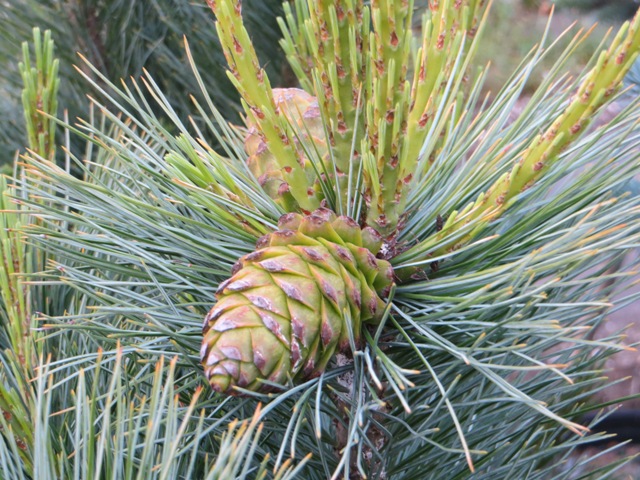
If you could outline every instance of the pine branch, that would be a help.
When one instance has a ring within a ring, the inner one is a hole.
[[[623,79],[637,58],[640,45],[640,15],[637,15],[633,22],[623,25],[607,51],[600,53],[596,64],[583,80],[573,98],[562,114],[548,127],[545,133],[534,138],[523,152],[511,171],[502,175],[493,185],[472,204],[469,204],[459,212],[453,212],[436,238],[440,239],[454,233],[464,225],[491,221],[502,215],[513,199],[532,186],[560,157],[560,153],[581,137],[598,111],[612,96],[622,84]],[[479,233],[482,227],[477,227],[463,237],[440,247],[432,253],[436,257],[450,250],[454,250],[470,240]]]
[[[24,62],[19,65],[24,85],[23,96],[23,106],[27,129],[29,147],[38,155],[44,158],[53,159],[55,155],[55,124],[46,115],[56,116],[59,84],[60,80],[58,76],[59,60],[53,58],[53,51],[54,45],[51,39],[51,32],[47,30],[41,38],[40,30],[36,28],[33,33],[34,38],[35,66],[31,65],[28,43],[23,43],[23,52]]]
[[[80,176],[36,155],[26,155],[27,176],[16,179],[22,204],[37,220],[25,230],[30,244],[47,252],[51,261],[31,288],[73,293],[50,300],[41,317],[44,351],[53,357],[38,364],[33,445],[38,454],[37,476],[97,476],[169,478],[281,473],[318,480],[366,475],[370,478],[468,478],[471,464],[477,478],[570,478],[590,465],[556,465],[585,440],[568,433],[589,409],[589,396],[602,386],[601,362],[621,347],[617,336],[595,340],[584,333],[602,324],[611,305],[612,286],[638,270],[607,272],[631,246],[640,244],[640,214],[637,197],[614,199],[609,194],[640,169],[637,159],[639,110],[630,105],[602,130],[584,130],[525,194],[527,202],[513,201],[498,221],[485,225],[485,238],[466,244],[428,280],[415,280],[396,287],[378,323],[359,332],[347,331],[349,354],[327,359],[328,368],[316,378],[270,386],[273,390],[231,399],[208,390],[199,364],[203,317],[238,258],[255,251],[256,236],[275,230],[281,210],[250,173],[242,130],[224,124],[198,73],[193,76],[203,91],[195,110],[210,122],[186,124],[151,75],[119,88],[96,68],[86,67],[84,77],[100,95],[87,119],[74,126],[59,121],[67,135],[76,137],[89,146],[82,154],[68,153]],[[508,123],[511,108],[542,52],[536,50],[492,104],[483,106],[478,79],[463,107],[443,121],[444,137],[429,144],[437,146],[433,165],[418,163],[417,180],[407,194],[406,224],[398,239],[419,245],[392,260],[397,267],[424,266],[452,255],[427,256],[453,239],[449,235],[436,242],[439,215],[470,202],[508,172],[540,128],[562,115],[571,86],[560,74],[565,55],[551,70],[544,86],[518,120]],[[0,468],[19,479],[24,466],[14,437],[6,435],[0,447]],[[469,223],[451,235],[464,239],[478,225]],[[289,124],[292,116],[280,119],[294,135],[305,129]],[[611,158],[615,169],[593,160]],[[551,195],[561,178],[566,182],[558,194]],[[220,142],[215,151],[206,135]]]
[[[12,99],[20,90],[21,79],[17,66],[21,53],[21,43],[31,38],[34,25],[50,31],[58,46],[57,53],[60,57],[60,82],[59,105],[70,112],[70,118],[85,118],[88,114],[86,94],[96,95],[96,91],[88,92],[87,87],[74,72],[73,65],[78,63],[77,51],[90,59],[100,72],[116,84],[122,78],[139,77],[145,69],[152,74],[182,119],[193,114],[190,96],[199,92],[199,88],[193,77],[183,73],[190,69],[183,42],[185,34],[189,35],[193,54],[203,72],[207,72],[203,79],[209,92],[216,92],[216,99],[224,117],[235,122],[239,121],[238,109],[239,99],[237,93],[227,78],[223,67],[224,59],[213,25],[213,19],[204,2],[192,2],[185,0],[158,0],[149,5],[138,2],[118,1],[106,3],[95,0],[67,2],[63,5],[55,0],[16,0],[4,7],[1,16],[3,27],[0,31],[0,63],[3,67],[0,77],[0,89],[3,93],[0,138],[1,149],[0,164],[11,164],[15,151],[23,145],[15,140],[26,134],[24,126],[14,120],[21,118],[20,104]],[[246,21],[252,36],[263,39],[257,49],[261,58],[266,60],[266,69],[275,80],[283,81],[287,74],[284,58],[277,46],[279,35],[276,18],[282,10],[280,0],[245,0]],[[78,153],[85,147],[74,138],[73,151]],[[196,120],[203,124],[205,120],[195,115]]]

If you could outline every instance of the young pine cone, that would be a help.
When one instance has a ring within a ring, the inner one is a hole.
[[[217,294],[218,301],[205,318],[201,359],[207,376],[214,390],[231,394],[236,394],[235,386],[254,391],[269,391],[272,387],[263,380],[281,385],[310,378],[321,373],[335,352],[349,350],[349,320],[354,337],[358,341],[362,322],[374,322],[380,319],[385,306],[383,299],[393,282],[393,270],[388,262],[375,257],[382,243],[378,234],[370,228],[361,229],[354,221],[346,217],[338,217],[328,209],[320,209],[307,216],[288,214],[282,217],[277,231],[261,239],[256,251],[241,258],[236,271],[231,278],[220,285]]]

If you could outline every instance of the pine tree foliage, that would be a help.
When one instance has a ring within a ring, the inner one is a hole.
[[[482,81],[491,71],[458,73],[444,87],[431,90],[439,116],[419,145],[415,185],[406,198],[404,226],[395,240],[408,248],[389,260],[398,273],[424,269],[428,276],[399,283],[390,293],[381,323],[362,330],[363,342],[352,341],[350,354],[337,355],[322,375],[261,393],[245,391],[234,398],[212,392],[199,364],[203,317],[215,301],[215,293],[239,257],[254,251],[257,239],[275,230],[283,209],[260,185],[245,162],[244,129],[225,122],[206,80],[209,72],[190,57],[192,81],[202,88],[192,110],[204,124],[185,122],[158,80],[150,72],[124,86],[111,83],[97,65],[83,64],[83,80],[100,92],[85,119],[75,126],[58,119],[65,136],[86,142],[82,154],[62,145],[69,167],[57,165],[41,140],[32,146],[4,199],[3,220],[15,222],[2,233],[21,233],[2,240],[4,249],[26,259],[39,258],[44,272],[36,277],[26,267],[0,281],[14,292],[40,292],[29,299],[36,325],[25,338],[38,346],[33,367],[21,371],[9,354],[26,336],[11,337],[11,330],[22,318],[5,304],[2,333],[0,470],[6,478],[326,478],[463,479],[489,479],[608,478],[619,464],[595,469],[589,460],[570,462],[571,451],[587,440],[581,417],[605,405],[593,405],[591,395],[605,386],[601,363],[619,348],[619,337],[593,338],[591,333],[612,310],[636,299],[630,294],[610,302],[631,272],[609,269],[640,240],[639,199],[625,194],[627,181],[638,172],[639,110],[633,101],[604,127],[586,128],[602,103],[616,99],[615,87],[637,55],[637,19],[576,79],[564,76],[562,66],[584,36],[580,31],[564,52],[545,40],[524,61],[492,103],[481,95]],[[537,145],[544,145],[548,163],[528,189],[511,195],[497,209],[483,210],[481,199],[502,186],[520,159],[529,159]],[[531,72],[547,54],[558,56],[554,68],[517,118],[510,117]],[[353,172],[354,185],[363,186],[372,177],[369,164]],[[573,134],[566,142],[538,136],[555,129]],[[458,61],[470,52],[456,43],[446,54]],[[586,84],[594,94],[577,106],[578,93]],[[425,13],[424,27],[437,25],[437,11]],[[411,65],[418,65],[421,57],[411,49]],[[340,189],[335,181],[325,192]]]
[[[0,76],[0,147],[0,163],[11,163],[14,153],[23,146],[25,133],[22,125],[19,98],[22,84],[17,66],[21,53],[22,42],[29,40],[34,26],[50,30],[57,45],[57,54],[61,60],[61,88],[59,100],[61,107],[69,111],[71,119],[87,116],[86,94],[97,95],[97,91],[80,81],[73,65],[79,65],[78,52],[84,55],[111,81],[117,84],[123,79],[140,76],[145,68],[161,84],[175,109],[185,118],[190,112],[190,95],[198,95],[199,89],[192,77],[187,78],[182,74],[189,69],[184,47],[183,36],[188,34],[192,52],[201,68],[208,72],[205,80],[207,89],[216,93],[217,105],[226,117],[237,121],[238,98],[224,71],[224,60],[213,26],[214,17],[204,3],[185,0],[133,1],[108,1],[13,0],[4,3],[0,11],[0,63],[3,67]],[[270,74],[279,79],[284,73],[284,58],[277,45],[280,35],[276,20],[282,11],[280,0],[245,0],[247,26],[253,37],[258,38],[257,49]]]

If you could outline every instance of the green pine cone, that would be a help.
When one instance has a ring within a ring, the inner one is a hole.
[[[322,373],[335,352],[349,350],[349,328],[346,322],[351,321],[353,334],[358,342],[362,322],[374,322],[380,319],[385,306],[383,299],[393,283],[393,270],[388,262],[375,257],[382,243],[378,235],[369,228],[362,230],[352,219],[337,216],[328,209],[320,209],[307,216],[290,213],[281,218],[278,231],[260,239],[256,251],[241,258],[232,277],[220,285],[217,294],[218,301],[205,318],[203,330],[204,335],[201,357],[205,372],[214,390],[236,395],[235,386],[254,391],[267,391],[272,388],[262,380],[280,384],[307,379]]]
[[[296,149],[299,163],[304,169],[308,185],[311,190],[310,195],[320,194],[320,189],[316,171],[308,157],[319,157],[323,163],[328,162],[328,151],[322,119],[316,98],[301,89],[293,88],[273,88],[273,98],[278,114],[284,116],[295,129],[296,141]],[[289,191],[289,186],[286,181],[277,160],[269,148],[268,143],[256,125],[249,122],[247,135],[245,139],[245,150],[248,155],[247,165],[268,195],[286,211],[292,211],[299,210],[297,203]]]

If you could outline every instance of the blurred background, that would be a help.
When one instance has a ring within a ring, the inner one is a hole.
[[[103,77],[113,80],[140,76],[143,69],[147,69],[171,101],[178,115],[184,118],[193,114],[190,97],[200,90],[192,77],[185,49],[185,35],[208,90],[227,119],[238,123],[238,98],[225,73],[225,62],[216,38],[212,14],[204,0],[0,0],[0,171],[10,172],[16,155],[25,143],[20,91],[22,87],[18,64],[22,54],[22,43],[31,40],[33,26],[52,30],[61,64],[60,108],[68,110],[70,120],[88,115],[86,95],[101,99],[104,92],[90,90],[75,70],[74,65],[93,79]],[[499,90],[526,54],[540,40],[553,12],[549,35],[551,41],[573,25],[573,30],[594,28],[588,40],[582,43],[568,65],[571,74],[579,74],[610,28],[618,26],[633,15],[640,5],[634,0],[495,0],[482,49],[476,60],[477,66],[491,65],[485,89],[488,95]],[[294,81],[278,43],[280,33],[276,18],[282,14],[281,0],[243,0],[243,8],[249,29],[274,86],[292,86]],[[630,349],[615,356],[606,366],[608,377],[622,380],[593,400],[604,403],[623,397],[630,397],[640,392],[640,353]],[[640,315],[640,304],[633,303],[615,309],[601,333],[603,337],[626,328],[629,346],[640,342],[640,328],[632,325]],[[640,90],[633,85],[640,82],[640,69],[638,62],[628,78],[630,93],[608,111],[610,116]],[[521,102],[535,90],[546,72],[544,63],[534,73]],[[639,463],[633,462],[620,471],[621,478],[640,478]],[[640,443],[640,415],[627,417],[627,424]],[[624,412],[640,412],[640,399],[629,398],[623,405]],[[79,59],[79,52],[97,69],[93,72]],[[425,6],[427,0],[416,0],[419,9]],[[566,44],[573,35],[568,35],[560,43]],[[631,445],[626,449],[632,453],[636,447]],[[80,149],[81,145],[71,145],[72,149]],[[613,299],[621,305],[625,299]],[[549,57],[548,66],[555,60]]]

